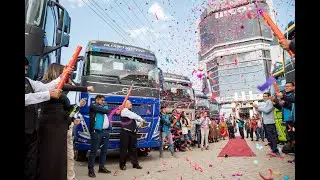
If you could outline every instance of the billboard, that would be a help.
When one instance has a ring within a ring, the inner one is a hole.
[[[219,11],[212,13],[205,18],[199,25],[200,32],[201,54],[203,55],[209,51],[213,46],[217,45],[245,39],[249,38],[253,38],[259,36],[261,36],[272,39],[272,34],[270,29],[261,17],[260,21],[259,18],[256,14],[257,10],[256,6],[253,4],[248,4],[246,5],[226,10]],[[263,8],[264,10],[268,12],[269,8],[267,4],[263,3],[257,3],[259,8]]]

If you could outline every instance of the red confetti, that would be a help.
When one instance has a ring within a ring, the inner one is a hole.
[[[165,165],[167,164],[162,160],[162,164]]]
[[[252,19],[251,13],[252,12],[248,10],[247,13],[246,13],[248,18],[251,19]]]
[[[212,95],[210,96],[210,100],[214,101],[212,100],[214,100],[216,96],[216,92],[212,92]]]
[[[157,20],[159,20],[157,15],[158,14],[154,13]]]
[[[273,180],[272,174],[272,170],[270,169],[268,169],[270,173],[268,178],[265,177],[259,172],[260,177],[264,180]]]
[[[118,174],[118,169],[116,169],[113,175],[113,176],[117,176]]]
[[[211,164],[209,164],[209,167],[213,167],[213,165]]]

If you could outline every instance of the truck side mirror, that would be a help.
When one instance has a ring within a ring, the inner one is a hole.
[[[71,19],[69,15],[69,14],[64,7],[57,2],[55,1],[49,1],[48,6],[59,8],[58,9],[59,14],[58,19],[59,17],[58,22],[56,33],[56,46],[49,46],[44,48],[44,53],[42,54],[47,54],[52,52],[62,47],[68,47],[69,45],[70,35],[69,37],[71,24]]]
[[[71,19],[68,12],[58,3],[55,3],[55,4],[59,9],[59,18],[57,30],[56,41],[56,45],[60,45],[62,47],[68,47],[69,45],[70,35],[69,37],[71,24]]]

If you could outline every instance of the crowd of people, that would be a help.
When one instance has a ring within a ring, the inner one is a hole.
[[[61,90],[56,88],[61,80],[60,76],[64,73],[72,74],[74,67],[68,67],[55,63],[51,64],[47,69],[41,81],[34,81],[27,77],[29,61],[25,57],[25,131],[24,144],[25,180],[75,180],[73,156],[72,130],[74,125],[78,125],[83,120],[78,112],[71,112],[75,105],[71,105],[67,95],[68,91],[83,91],[94,92],[93,86],[84,87],[73,85],[71,79],[67,81]],[[210,119],[205,111],[197,114],[194,120],[190,120],[183,111],[173,110],[169,116],[165,107],[161,107],[160,123],[161,127],[161,140],[160,157],[163,157],[163,150],[167,148],[174,157],[178,151],[192,151],[192,147],[198,146],[202,150],[209,150],[209,142],[217,142],[226,138],[235,138],[235,134],[238,130],[244,140],[244,129],[247,137],[254,141],[254,132],[257,141],[267,139],[269,145],[274,156],[281,156],[277,144],[277,132],[274,114],[274,107],[282,111],[282,120],[286,127],[287,143],[281,151],[285,153],[294,153],[295,141],[295,84],[287,81],[284,92],[279,92],[272,96],[268,93],[263,94],[264,103],[258,105],[253,103],[253,106],[258,113],[251,118],[230,116],[225,123],[224,118],[218,119]],[[94,103],[90,103],[90,120],[91,146],[88,163],[88,177],[95,177],[94,162],[98,148],[101,148],[98,173],[112,173],[104,167],[112,124],[108,117],[110,110],[105,104],[103,95],[97,95]],[[130,101],[126,101],[117,112],[121,116],[120,153],[119,168],[126,171],[126,164],[127,152],[131,157],[132,168],[142,169],[137,159],[137,131],[145,122],[142,117],[131,111],[132,105]],[[294,41],[284,40],[279,42],[284,49],[294,51]],[[86,100],[82,99],[78,104],[79,107],[86,105]],[[191,129],[195,128],[194,135]]]
[[[209,150],[209,143],[219,142],[219,140],[225,140],[229,133],[228,132],[227,125],[223,118],[219,119],[213,118],[209,118],[206,111],[200,112],[196,114],[195,119],[189,119],[184,111],[180,111],[176,109],[169,113],[167,112],[166,107],[161,107],[160,123],[161,127],[161,137],[162,143],[160,149],[160,157],[163,157],[163,150],[168,149],[171,153],[172,156],[176,157],[175,153],[180,151],[182,152],[189,151],[193,151],[192,147],[196,147],[201,148],[201,151],[205,150]]]

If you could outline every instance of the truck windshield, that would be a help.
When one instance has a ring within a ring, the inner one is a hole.
[[[31,25],[37,26],[38,27],[42,27],[43,25],[45,10],[46,5],[45,0],[25,0],[25,23]]]
[[[219,109],[217,104],[210,103],[210,111],[218,111]]]
[[[210,105],[208,99],[200,98],[197,97],[196,100],[196,106],[201,107],[205,107],[209,109]]]
[[[178,101],[189,102],[192,100],[194,100],[194,96],[192,88],[187,86],[188,87],[179,84],[177,83],[170,82],[166,82],[164,86],[164,90],[165,91],[161,92],[163,97],[164,95],[165,97],[165,99],[171,101]]]
[[[127,56],[110,54],[106,53],[94,52],[90,52],[88,58],[88,62],[87,60],[88,66],[89,74],[105,76],[116,76],[120,75],[120,80],[122,81],[126,80],[127,81],[131,81],[135,83],[143,83],[147,86],[153,87],[154,85],[158,87],[159,85],[159,77],[157,69],[156,62],[150,60],[133,57],[129,57]]]

